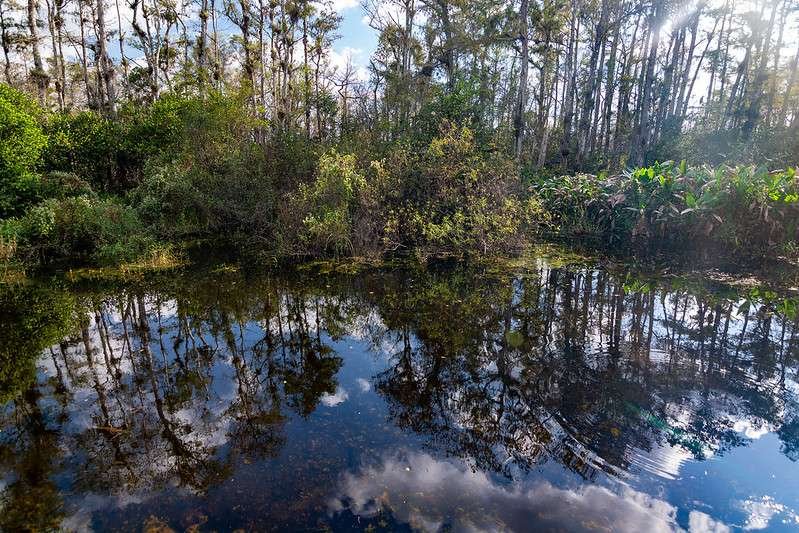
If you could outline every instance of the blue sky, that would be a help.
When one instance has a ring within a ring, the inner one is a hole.
[[[333,43],[334,57],[330,59],[333,64],[339,64],[344,61],[345,57],[349,56],[354,66],[364,68],[368,65],[369,59],[377,45],[377,33],[364,21],[365,11],[358,0],[334,0],[333,6],[343,18],[338,33],[341,37]]]

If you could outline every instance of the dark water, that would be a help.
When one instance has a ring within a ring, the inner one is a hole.
[[[259,278],[225,270],[162,275],[147,280],[72,284],[55,281],[3,289],[0,293],[0,403],[0,529],[258,531],[271,530],[464,531],[539,530],[662,531],[795,530],[799,527],[799,320],[794,301],[764,290],[733,290],[675,279],[658,281],[630,272],[555,266],[537,258],[522,266],[398,268],[334,274],[311,270]]]

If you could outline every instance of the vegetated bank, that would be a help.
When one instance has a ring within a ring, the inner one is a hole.
[[[164,96],[149,105],[127,104],[113,118],[93,112],[48,113],[19,91],[0,84],[0,258],[6,266],[36,267],[54,265],[170,264],[189,241],[232,248],[241,255],[271,258],[413,254],[418,256],[510,254],[534,240],[548,237],[591,238],[603,246],[629,251],[707,249],[751,257],[796,258],[799,193],[795,169],[772,170],[750,166],[688,166],[685,162],[657,164],[611,175],[572,174],[522,168],[506,149],[508,132],[473,129],[455,94],[442,95],[420,111],[415,134],[392,138],[359,130],[329,143],[298,134],[274,132],[266,122],[254,118],[245,105],[246,94],[197,97]]]

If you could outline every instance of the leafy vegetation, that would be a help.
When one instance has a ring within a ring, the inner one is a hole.
[[[23,95],[6,89],[14,120],[30,138],[30,149],[17,154],[20,134],[8,139],[6,177],[2,191],[9,207],[0,226],[2,260],[31,265],[59,262],[103,265],[136,262],[167,252],[189,240],[204,240],[232,247],[242,253],[276,256],[382,255],[414,253],[418,256],[509,253],[542,234],[599,237],[609,244],[661,249],[706,247],[757,254],[796,256],[799,191],[795,169],[773,171],[756,166],[695,166],[666,162],[617,173],[559,175],[545,172],[520,172],[518,163],[502,149],[502,133],[488,134],[468,126],[468,96],[456,98],[461,88],[431,104],[427,121],[438,125],[368,150],[349,152],[350,141],[331,145],[290,136],[264,142],[258,138],[267,126],[246,112],[245,96],[213,94],[205,98],[166,97],[136,112],[122,109],[114,121],[90,111],[71,115],[45,113]]]
[[[671,162],[661,163],[612,176],[582,174],[532,180],[531,189],[542,197],[547,208],[553,215],[553,229],[568,234],[591,234],[601,236],[609,242],[652,246],[689,248],[714,244],[741,252],[760,254],[770,251],[795,255],[799,220],[799,182],[794,168],[769,172],[765,167],[744,166],[688,167],[684,161],[678,164]]]
[[[0,90],[0,259],[7,264],[137,262],[196,241],[262,257],[414,254],[418,256],[512,253],[540,233],[599,237],[606,243],[641,249],[702,249],[797,258],[794,167],[799,163],[799,52],[791,32],[799,20],[795,0],[758,3],[657,0],[494,1],[484,0],[403,2],[368,0],[356,17],[374,33],[376,46],[368,59],[349,57],[343,65],[337,44],[345,15],[325,1],[275,0],[267,8],[242,0],[214,4],[204,0],[190,8],[132,2],[126,20],[103,2],[47,5],[0,0],[4,84]]]
[[[40,113],[38,106],[30,98],[8,86],[0,84],[0,218],[21,213],[29,205],[34,202],[37,196],[38,180],[37,168],[47,140],[37,120]]]
[[[106,5],[22,4],[0,0],[5,85],[0,86],[0,261],[25,265],[57,263],[114,264],[167,256],[189,242],[228,247],[239,253],[270,257],[415,254],[421,256],[512,253],[540,234],[599,237],[604,243],[638,249],[699,249],[798,258],[795,168],[799,160],[799,54],[789,33],[799,20],[794,0],[767,1],[754,10],[744,3],[619,0],[552,2],[472,0],[410,3],[370,0],[361,6],[377,44],[367,62],[339,64],[333,53],[343,17],[326,2],[276,0],[266,10],[244,0],[215,5],[204,0],[192,10],[130,4],[133,32]],[[126,57],[129,47],[142,52],[135,65]],[[68,42],[78,53],[63,54]]]

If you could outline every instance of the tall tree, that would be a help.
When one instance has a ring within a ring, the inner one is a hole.
[[[518,37],[520,45],[520,70],[518,90],[518,94],[514,114],[514,153],[517,159],[521,156],[523,144],[524,130],[524,117],[527,105],[528,78],[529,60],[529,0],[521,0],[518,16],[519,26],[519,33]]]
[[[47,98],[47,90],[49,82],[49,78],[44,68],[40,47],[38,31],[38,5],[37,0],[28,0],[27,5],[27,23],[29,34],[29,42],[34,64],[34,68],[30,74],[36,87],[37,87],[39,100],[42,104],[46,104]]]

